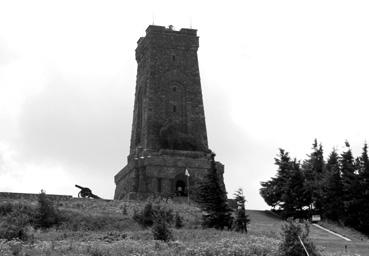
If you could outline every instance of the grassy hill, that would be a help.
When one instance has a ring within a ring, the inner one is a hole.
[[[184,226],[181,230],[173,228],[173,241],[167,243],[155,240],[150,229],[144,229],[133,220],[133,215],[144,207],[145,202],[92,200],[84,199],[73,199],[56,203],[60,214],[63,218],[58,226],[44,230],[31,228],[27,228],[29,239],[25,242],[0,240],[0,255],[88,255],[99,256],[106,255],[110,256],[121,255],[276,255],[278,246],[281,240],[281,230],[282,220],[268,212],[260,211],[248,211],[251,221],[247,235],[229,231],[220,231],[211,229],[201,230],[201,212],[196,206],[189,206],[185,203],[161,202],[165,207],[172,209],[174,213],[178,212],[184,219]],[[353,242],[347,242],[311,225],[311,238],[319,248],[323,255],[369,255],[369,244],[359,233],[329,223],[333,228],[340,229],[337,232],[352,238]],[[20,212],[32,214],[37,205],[37,201],[3,200],[0,204],[0,232],[5,220],[6,205],[10,204]],[[348,245],[347,253],[343,245]]]
[[[346,237],[352,240],[351,242],[346,241],[338,237],[312,225],[310,227],[310,238],[319,249],[323,255],[359,255],[363,256],[369,255],[369,241],[367,237],[359,232],[347,227],[340,226],[334,223],[325,222],[321,222],[320,225]],[[280,237],[280,230],[283,221],[268,211],[257,211],[249,210],[248,213],[251,219],[250,228],[250,233],[257,232],[266,232],[270,234],[274,233],[276,237]]]

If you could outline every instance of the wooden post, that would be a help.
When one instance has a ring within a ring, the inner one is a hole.
[[[187,190],[188,194],[187,192],[187,198],[188,204],[190,204],[189,201],[190,188],[189,181],[189,175],[187,175]]]
[[[309,254],[305,246],[300,237],[299,235],[298,238],[301,244],[304,249],[305,252],[307,256],[309,256]]]

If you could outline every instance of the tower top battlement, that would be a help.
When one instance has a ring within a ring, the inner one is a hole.
[[[149,25],[147,29],[146,30],[146,35],[150,34],[151,33],[164,33],[179,34],[183,34],[197,36],[197,31],[196,29],[182,28],[180,30],[176,30],[172,28],[174,27],[171,25],[167,27],[154,25]]]
[[[145,37],[141,37],[137,42],[136,55],[141,55],[146,49],[150,47],[161,48],[173,49],[177,48],[197,50],[199,46],[199,38],[197,35],[197,30],[195,29],[181,28],[179,31],[175,30],[170,26],[167,28],[163,26],[150,25],[146,30],[146,34]]]

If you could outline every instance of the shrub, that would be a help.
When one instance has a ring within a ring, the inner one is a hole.
[[[36,226],[39,227],[44,228],[48,228],[54,225],[56,225],[60,223],[60,218],[58,214],[57,210],[52,203],[47,197],[44,191],[41,191],[38,198],[38,206],[36,220]]]
[[[29,237],[28,231],[28,227],[34,223],[35,216],[34,212],[34,208],[30,206],[25,204],[15,203],[2,203],[0,206],[0,239],[4,239],[9,240],[15,239],[28,240],[30,236]]]
[[[183,218],[178,214],[180,213],[176,212],[175,219],[175,228],[180,229],[178,228],[182,228],[184,226],[183,223]]]
[[[22,203],[11,203],[7,202],[5,203],[1,203],[0,206],[0,217],[3,216],[5,217],[6,216],[17,214],[23,214],[28,216],[27,219],[30,220],[34,219],[35,215],[35,208],[30,205],[29,205]]]
[[[135,211],[133,217],[133,219],[143,227],[148,228],[146,227],[150,227],[154,224],[155,216],[159,216],[163,215],[166,221],[166,223],[170,224],[172,223],[174,218],[173,214],[173,210],[169,208],[167,208],[160,204],[155,204],[154,206],[151,202],[147,202],[149,203],[146,203],[142,211],[139,212]]]
[[[128,215],[127,206],[126,204],[123,205],[122,214],[124,215]]]
[[[140,212],[135,211],[134,216],[133,214],[133,219],[142,226],[146,228],[147,227],[149,227],[153,225],[153,210],[152,203],[150,202],[146,204],[145,205],[142,211]]]
[[[29,239],[30,237],[28,233],[28,228],[29,220],[28,216],[27,216],[23,214],[14,214],[8,216],[4,218],[2,222],[0,222],[0,239],[12,240],[13,239],[19,239],[25,241]]]
[[[161,208],[154,212],[154,223],[152,229],[153,236],[155,240],[159,240],[167,242],[171,240],[172,238],[172,233],[169,227],[168,222],[168,213],[172,214],[167,211],[166,210]]]
[[[8,202],[0,204],[0,216],[5,216],[12,212],[14,208],[14,205]]]
[[[281,256],[287,256],[304,255],[306,254],[300,240],[301,239],[307,250],[311,256],[318,256],[320,255],[317,251],[313,243],[308,239],[309,231],[309,227],[307,222],[305,222],[304,226],[301,225],[290,218],[289,218],[286,223],[282,225],[282,242],[279,248],[279,252]]]
[[[243,234],[243,232],[247,233],[247,225],[250,221],[247,214],[246,215],[245,204],[246,200],[242,190],[240,187],[235,193],[235,200],[237,205],[236,216],[235,220],[234,221],[234,225],[235,231],[242,232]]]

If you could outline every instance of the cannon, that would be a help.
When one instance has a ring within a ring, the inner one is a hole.
[[[91,189],[77,185],[74,186],[80,189],[81,189],[79,193],[78,192],[78,197],[87,198],[100,199],[100,197],[92,193]]]

